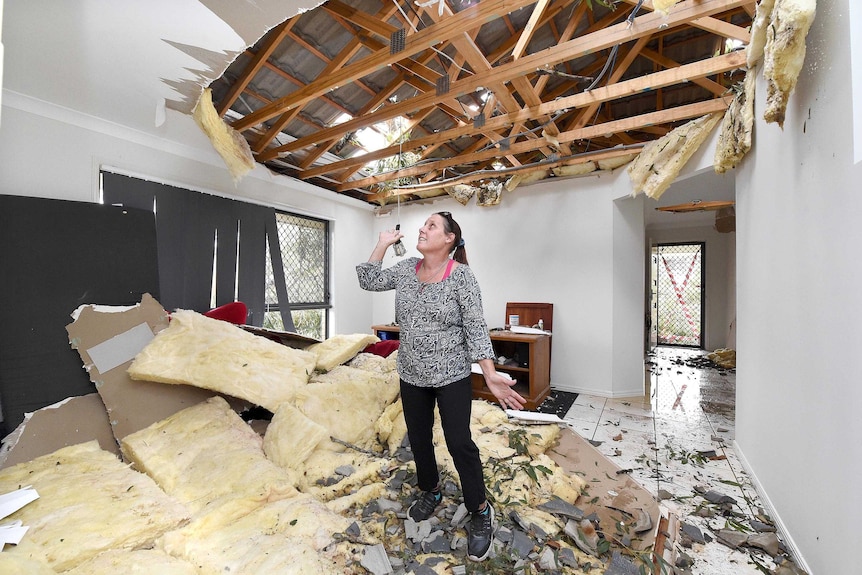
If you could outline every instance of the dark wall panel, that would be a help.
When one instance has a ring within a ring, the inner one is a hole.
[[[81,364],[80,357],[70,346],[65,328],[72,321],[70,314],[81,304],[135,305],[147,291],[159,300],[159,286],[155,223],[152,210],[141,210],[70,201],[0,195],[0,311],[0,402],[3,416],[2,435],[9,433],[22,421],[24,414],[69,397],[91,393],[95,390]]]

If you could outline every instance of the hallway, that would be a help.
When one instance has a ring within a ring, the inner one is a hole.
[[[722,369],[705,359],[705,351],[684,348],[657,347],[647,365],[648,383],[644,397],[608,399],[580,394],[564,418],[567,423],[659,499],[666,508],[677,517],[687,533],[677,539],[675,557],[684,552],[693,560],[689,573],[704,575],[753,575],[773,572],[775,565],[769,553],[751,545],[774,546],[776,541],[768,531],[759,536],[756,530],[771,529],[758,495],[734,450],[735,370]],[[734,549],[716,540],[721,529],[734,530],[732,536],[748,540],[748,545]],[[703,534],[704,542],[690,542],[688,535],[696,541]]]

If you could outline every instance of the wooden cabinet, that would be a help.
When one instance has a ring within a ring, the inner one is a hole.
[[[495,330],[490,332],[491,341],[498,359],[505,358],[505,363],[494,362],[496,369],[500,372],[507,373],[517,382],[514,387],[526,400],[526,409],[535,410],[550,393],[550,335],[521,334],[503,330]],[[496,400],[485,384],[482,374],[473,374],[471,379],[473,390],[473,396],[495,402]],[[390,325],[376,325],[371,327],[375,334],[382,339],[398,339],[399,327]]]
[[[513,388],[527,400],[525,408],[534,411],[550,393],[550,335],[520,334],[502,330],[495,330],[490,333],[491,341],[498,359],[505,358],[505,363],[501,364],[495,361],[495,367],[500,372],[509,374],[517,382]],[[495,398],[485,384],[484,377],[480,374],[472,374],[473,396],[495,402]]]

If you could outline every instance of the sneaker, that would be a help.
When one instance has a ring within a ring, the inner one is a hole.
[[[438,491],[424,491],[413,503],[408,510],[408,516],[416,522],[419,522],[428,519],[434,512],[442,501],[442,494]]]
[[[484,561],[490,554],[492,541],[497,524],[494,509],[490,503],[486,503],[486,510],[481,512],[472,512],[467,528],[468,532],[468,558],[473,561]]]

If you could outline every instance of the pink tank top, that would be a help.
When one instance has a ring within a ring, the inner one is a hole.
[[[456,261],[450,258],[443,276],[440,281],[442,281],[449,277],[450,274],[455,262]],[[421,266],[425,259],[421,259],[417,264],[415,268],[417,275]]]

